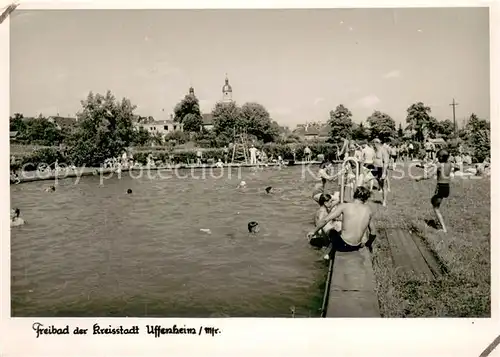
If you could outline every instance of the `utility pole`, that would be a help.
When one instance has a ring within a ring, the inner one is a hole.
[[[460,103],[456,103],[454,97],[453,100],[451,104],[449,105],[453,107],[453,118],[454,130],[455,135],[457,131],[456,123],[455,108]]]

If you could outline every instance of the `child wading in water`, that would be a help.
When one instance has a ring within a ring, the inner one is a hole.
[[[443,199],[449,197],[450,191],[450,175],[452,171],[452,165],[449,161],[449,154],[446,150],[442,149],[438,151],[437,156],[438,162],[436,167],[437,183],[435,193],[431,199],[431,203],[443,232],[447,232],[442,215],[439,209]],[[430,176],[424,176],[415,180],[420,181],[424,179],[428,179]]]

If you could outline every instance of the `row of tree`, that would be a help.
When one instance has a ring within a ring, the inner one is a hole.
[[[134,123],[147,123],[155,120],[151,117],[139,117],[134,114],[135,107],[126,97],[119,101],[108,91],[105,95],[89,93],[86,99],[81,102],[82,108],[78,114],[74,129],[59,128],[56,124],[42,117],[26,120],[19,113],[10,118],[10,129],[19,133],[19,140],[35,144],[48,145],[64,144],[66,153],[75,165],[100,165],[106,158],[119,156],[126,148],[135,145],[145,145],[152,142],[163,143],[164,138],[158,134],[154,135],[141,128],[137,129]],[[280,136],[280,126],[270,118],[269,112],[259,103],[245,103],[240,107],[234,102],[216,104],[211,113],[213,120],[213,129],[209,131],[203,130],[203,119],[197,98],[192,94],[188,94],[174,109],[174,120],[183,125],[184,133],[176,132],[169,134],[167,139],[181,141],[194,140],[208,146],[223,146],[234,140],[234,135],[243,132],[264,143],[277,141]],[[404,131],[400,123],[398,130],[393,119],[385,113],[376,110],[367,120],[365,124],[355,124],[352,119],[352,114],[344,105],[339,105],[336,109],[331,111],[328,123],[330,127],[330,141],[337,142],[346,137],[363,140],[377,137],[384,139],[403,137]],[[421,141],[427,135],[434,137],[439,134],[448,140],[454,136],[454,127],[450,121],[439,122],[430,115],[430,108],[421,103],[415,103],[408,108],[405,129],[413,134],[412,140]],[[479,119],[473,114],[467,126],[459,132],[459,136],[468,143],[480,147],[476,150],[489,155],[490,126],[488,121]]]
[[[430,115],[431,111],[430,107],[426,106],[420,102],[411,105],[407,110],[406,127],[404,130],[401,122],[397,130],[395,121],[387,114],[377,110],[372,113],[367,119],[365,124],[361,123],[357,124],[352,121],[352,113],[342,104],[337,106],[335,110],[330,111],[330,117],[328,121],[330,128],[330,136],[333,141],[337,141],[343,138],[352,138],[358,140],[369,140],[377,137],[383,140],[387,140],[406,137],[421,143],[426,137],[433,138],[439,136],[446,140],[448,140],[458,135],[451,120],[438,121],[436,118]],[[473,113],[471,117],[477,118]]]

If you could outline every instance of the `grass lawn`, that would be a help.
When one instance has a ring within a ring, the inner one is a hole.
[[[426,220],[435,219],[430,200],[435,188],[436,180],[432,179],[416,182],[408,177],[391,180],[391,191],[388,197],[388,207],[369,202],[376,211],[376,225],[380,228],[393,228],[397,227],[415,230],[438,258],[448,273],[434,281],[420,281],[395,270],[392,260],[388,240],[380,235],[374,244],[373,265],[377,282],[377,293],[382,317],[490,317],[490,291],[490,177],[475,179],[466,179],[456,178],[452,180],[450,198],[444,201],[441,210],[449,231],[446,234],[428,226]],[[375,193],[372,199],[376,200],[380,199],[381,194]],[[415,168],[413,173],[418,174]]]

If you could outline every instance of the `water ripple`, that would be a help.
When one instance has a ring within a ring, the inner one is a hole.
[[[238,178],[194,180],[190,179],[111,178],[99,185],[99,177],[83,177],[76,186],[73,179],[59,180],[56,193],[47,193],[42,190],[51,183],[41,182],[11,186],[11,206],[20,208],[28,225],[12,230],[12,306],[14,316],[209,316],[215,314],[234,316],[286,316],[292,304],[299,311],[315,311],[325,268],[317,264],[318,254],[307,246],[303,234],[310,229],[315,206],[309,197],[313,183],[300,180],[300,169],[270,170],[254,173],[242,172],[248,187],[245,193],[237,190]],[[257,236],[249,236],[246,225],[251,220],[260,222],[261,230]],[[274,187],[274,194],[266,195],[263,189],[269,185]],[[134,191],[132,195],[124,194],[129,187]],[[210,229],[211,235],[199,230]]]

